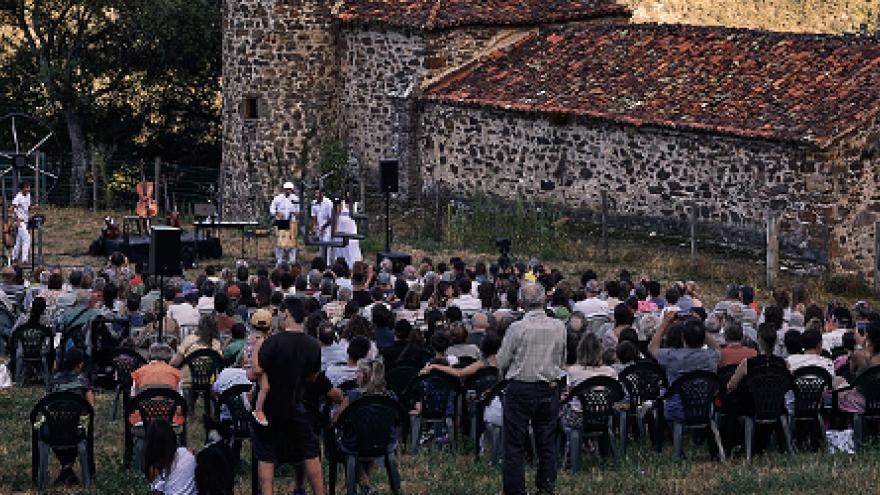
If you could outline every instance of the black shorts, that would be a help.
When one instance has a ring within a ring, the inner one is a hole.
[[[292,419],[270,421],[270,425],[265,427],[252,420],[253,435],[252,439],[254,455],[257,461],[275,464],[290,463],[294,464],[310,459],[319,457],[320,453],[319,441],[305,415],[304,414]]]

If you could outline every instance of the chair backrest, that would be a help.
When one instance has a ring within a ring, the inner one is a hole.
[[[91,405],[80,395],[73,392],[66,391],[52,393],[45,396],[34,406],[30,414],[31,427],[39,431],[41,423],[46,425],[45,433],[41,436],[41,440],[51,446],[75,446],[87,435],[91,436],[93,429],[94,411]],[[83,418],[88,418],[87,423],[83,425]]]
[[[419,375],[419,369],[414,367],[404,366],[398,366],[387,371],[385,376],[386,386],[388,390],[393,392],[398,397],[403,397],[403,396],[411,382]]]
[[[356,440],[358,454],[362,457],[380,457],[386,455],[394,435],[395,429],[404,424],[408,417],[407,413],[398,402],[388,396],[370,395],[359,398],[348,405],[336,422],[337,427],[343,431],[343,435],[350,432]]]
[[[501,379],[500,370],[495,367],[484,367],[466,379],[463,386],[464,390],[468,391],[472,390],[475,391],[478,397],[488,391]]]
[[[871,417],[880,417],[880,365],[875,365],[863,371],[857,376],[853,386],[860,391],[864,397],[865,401],[864,415]]]
[[[158,419],[165,419],[172,422],[179,407],[183,417],[185,418],[187,414],[187,409],[186,402],[180,394],[173,390],[166,388],[149,388],[142,391],[138,394],[130,401],[126,410],[126,417],[136,410],[139,411],[145,429],[151,421]]]
[[[131,373],[143,366],[148,362],[137,352],[132,349],[124,348],[117,348],[113,350],[112,358],[112,362],[115,372],[117,381],[124,387],[130,387],[132,380]]]
[[[421,412],[420,416],[424,419],[440,419],[448,417],[455,411],[452,405],[459,388],[459,384],[457,380],[449,375],[438,371],[433,371],[426,375],[421,375],[411,383],[405,395],[421,402]]]
[[[188,366],[190,373],[191,385],[193,389],[210,389],[223,366],[223,360],[221,355],[212,349],[200,349],[186,356],[180,367]]]
[[[655,363],[646,361],[636,363],[626,367],[619,375],[618,380],[624,387],[630,399],[632,405],[637,407],[647,400],[656,400],[662,395],[661,390],[667,386],[667,376],[662,367]]]
[[[778,366],[764,366],[748,372],[743,382],[747,388],[753,400],[755,419],[759,421],[774,421],[785,412],[785,393],[793,388],[793,379],[788,370]]]
[[[684,423],[689,426],[707,425],[711,419],[713,401],[719,391],[720,385],[718,376],[708,371],[693,371],[680,376],[670,387],[667,396],[677,395],[681,402],[684,415]]]
[[[495,398],[503,396],[507,386],[508,382],[507,380],[500,380],[493,385],[490,389],[483,393],[480,397],[480,407],[488,407]]]
[[[220,396],[218,401],[221,406],[226,406],[229,412],[231,419],[231,433],[236,437],[242,438],[250,436],[251,415],[243,397],[244,394],[251,390],[252,385],[246,384],[232,385],[224,391]]]
[[[45,356],[48,351],[53,334],[50,328],[41,325],[25,324],[14,330],[11,339],[13,349],[20,345],[21,357],[26,361],[40,360]]]
[[[605,376],[597,376],[585,380],[573,388],[564,402],[569,402],[577,398],[580,403],[584,431],[605,431],[614,413],[614,404],[624,398],[624,390],[621,384],[616,379]]]
[[[807,366],[796,369],[793,375],[793,380],[795,400],[794,412],[796,417],[813,416],[822,411],[823,405],[823,398],[825,391],[831,388],[832,384],[832,378],[828,371],[824,368],[819,366]]]

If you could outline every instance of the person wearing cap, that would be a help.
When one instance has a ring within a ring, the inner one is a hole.
[[[297,240],[297,216],[300,212],[300,199],[293,193],[294,187],[293,182],[284,182],[283,187],[283,192],[275,197],[270,205],[270,213],[274,218],[277,229],[277,243],[275,248],[276,264],[280,266],[285,261],[285,255],[291,264],[296,262],[298,245]]]

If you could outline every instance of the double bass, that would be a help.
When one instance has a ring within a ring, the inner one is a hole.
[[[158,204],[153,196],[154,192],[154,183],[151,181],[146,181],[142,170],[142,180],[136,184],[135,188],[138,195],[138,200],[136,204],[135,211],[137,216],[144,219],[149,219],[155,217],[158,213]]]

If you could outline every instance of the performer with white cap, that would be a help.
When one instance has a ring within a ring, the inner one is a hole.
[[[283,184],[283,192],[275,197],[270,206],[270,214],[274,217],[278,236],[275,251],[277,266],[284,262],[286,253],[289,263],[296,263],[298,245],[297,240],[297,216],[300,212],[300,200],[293,192],[294,184],[288,181]]]

